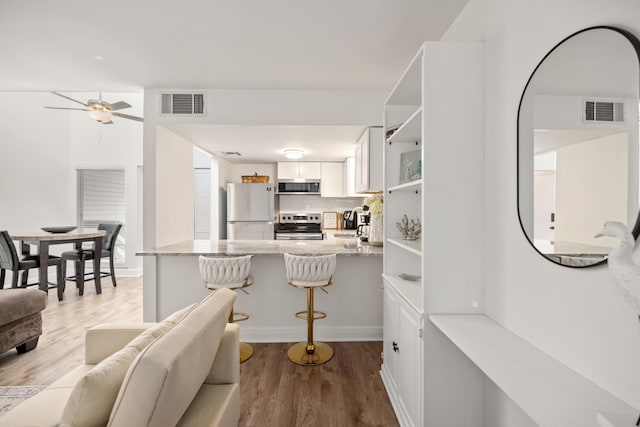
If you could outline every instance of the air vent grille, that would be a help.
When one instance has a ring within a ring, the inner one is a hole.
[[[164,114],[192,115],[204,115],[204,93],[163,93],[161,101],[161,113]]]
[[[624,102],[605,101],[585,100],[585,121],[590,122],[624,122]]]

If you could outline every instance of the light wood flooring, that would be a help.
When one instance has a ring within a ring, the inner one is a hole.
[[[286,352],[290,344],[254,344],[255,355],[241,366],[241,417],[239,425],[248,427],[257,426],[399,426],[379,375],[382,342],[330,343],[336,352],[334,358],[326,364],[315,367],[298,366],[288,361]],[[21,355],[12,350],[0,355],[0,385],[48,385],[84,361],[84,334],[87,327],[106,322],[142,322],[142,278],[120,278],[116,289],[111,286],[110,279],[106,277],[102,282],[103,293],[96,296],[92,281],[86,284],[83,298],[78,296],[72,282],[67,285],[64,301],[58,302],[55,291],[50,291],[47,308],[43,312],[43,333],[36,349]]]

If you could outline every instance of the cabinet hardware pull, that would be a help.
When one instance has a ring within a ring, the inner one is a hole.
[[[398,352],[399,350],[399,348],[397,342],[393,341],[392,343],[393,349],[394,352]]]

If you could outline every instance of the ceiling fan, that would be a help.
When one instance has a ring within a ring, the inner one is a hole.
[[[87,108],[50,107],[48,106],[43,107],[50,109],[72,110],[87,111],[89,116],[100,123],[105,124],[112,124],[112,116],[143,122],[143,118],[125,114],[116,111],[131,107],[131,105],[124,101],[120,101],[113,103],[108,103],[102,100],[101,93],[99,95],[99,99],[90,99],[85,103],[61,94],[57,92],[50,92],[53,94],[82,105]]]

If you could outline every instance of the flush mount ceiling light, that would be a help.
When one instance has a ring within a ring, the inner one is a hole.
[[[285,149],[284,152],[285,157],[289,158],[290,159],[299,159],[303,157],[304,155],[304,151],[300,149]]]

